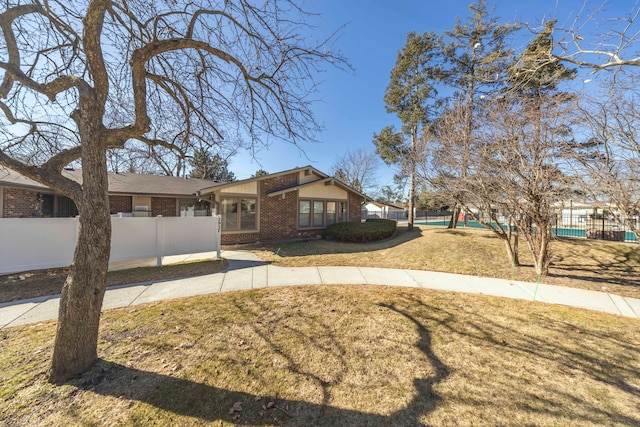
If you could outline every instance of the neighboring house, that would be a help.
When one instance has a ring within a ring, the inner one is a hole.
[[[380,218],[396,220],[402,219],[402,220],[407,218],[407,214],[406,210],[402,207],[395,205],[391,204],[387,204],[379,202],[369,201],[363,207],[362,213],[363,219],[370,218]]]
[[[222,183],[209,180],[126,173],[109,173],[109,197],[111,213],[129,216],[194,216],[220,214],[222,218],[222,242],[225,244],[317,236],[329,225],[336,222],[360,221],[360,212],[366,196],[312,167],[308,166],[235,182]],[[65,217],[77,215],[77,209],[71,200],[26,177],[8,169],[0,167],[0,217],[9,218],[42,217]],[[81,170],[65,170],[64,174],[79,182],[81,178]]]
[[[316,237],[329,225],[338,222],[359,222],[361,208],[366,199],[364,195],[336,179],[325,174],[310,166],[290,170],[235,182],[214,184],[208,188],[201,189],[198,194],[204,201],[205,197],[212,202],[214,211],[222,215],[222,244],[293,238]]]
[[[109,173],[108,182],[110,209],[111,214],[122,213],[129,216],[181,216],[210,215],[209,204],[200,201],[196,194],[198,189],[212,185],[213,181],[201,179],[188,179],[176,177],[126,173]],[[68,198],[46,187],[7,168],[0,167],[0,217],[7,218],[52,217],[72,217],[78,214],[75,204]],[[66,170],[62,173],[77,182],[81,182],[81,170]]]

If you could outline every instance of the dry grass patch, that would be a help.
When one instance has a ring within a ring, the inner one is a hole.
[[[267,245],[250,246],[263,260],[282,266],[348,266],[381,267],[435,271],[510,279],[535,282],[537,278],[525,241],[521,242],[520,256],[522,265],[513,270],[507,261],[503,242],[488,231],[480,229],[450,229],[422,226],[412,233],[401,228],[397,237],[374,243],[349,244],[318,240]],[[614,293],[624,296],[640,298],[640,251],[638,245],[604,241],[573,239],[557,239],[552,244],[553,261],[549,276],[541,279],[545,283]]]
[[[5,302],[50,295],[59,294],[68,274],[68,270],[64,268],[54,268],[0,276],[0,302]],[[169,279],[196,276],[215,273],[224,269],[229,264],[224,260],[209,260],[205,261],[195,261],[155,267],[141,267],[107,272],[107,286],[113,286],[151,281],[165,280]]]
[[[640,425],[640,321],[591,311],[483,296],[387,287],[343,286],[317,286],[236,292],[178,300],[104,312],[100,337],[100,362],[82,377],[56,388],[45,381],[54,333],[54,322],[0,330],[0,425],[266,425],[319,426],[388,425],[618,425]]]

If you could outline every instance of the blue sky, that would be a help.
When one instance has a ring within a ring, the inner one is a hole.
[[[398,124],[397,119],[385,111],[383,96],[398,52],[403,46],[408,32],[440,32],[453,28],[457,15],[464,19],[468,14],[469,0],[317,0],[305,2],[307,9],[321,13],[322,17],[318,19],[318,38],[329,34],[344,24],[349,24],[342,31],[336,46],[347,58],[354,68],[354,72],[331,69],[321,75],[320,100],[313,107],[317,120],[325,129],[317,135],[318,142],[301,143],[302,152],[289,144],[278,142],[258,152],[255,160],[247,153],[241,153],[230,159],[230,168],[240,180],[247,178],[261,168],[271,173],[309,164],[323,172],[330,173],[338,155],[356,147],[371,146],[372,135],[388,125]],[[557,17],[560,26],[570,26],[575,15],[583,7],[583,0],[503,0],[487,4],[495,6],[495,16],[500,17],[502,22],[524,21],[535,27],[544,19]],[[630,0],[614,0],[610,4],[609,14],[619,8],[621,14],[629,11],[636,1]],[[379,186],[391,183],[394,169],[381,165],[378,182]],[[515,46],[516,50],[526,44],[528,36],[525,30]],[[600,1],[592,1],[592,8],[602,5]]]

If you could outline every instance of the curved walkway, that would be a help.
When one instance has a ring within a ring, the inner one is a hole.
[[[536,283],[425,271],[362,267],[281,267],[268,265],[248,251],[223,251],[222,256],[229,261],[229,267],[221,272],[202,276],[164,281],[140,283],[109,288],[105,294],[103,309],[123,307],[175,298],[229,291],[284,286],[327,284],[354,284],[399,286],[481,294],[518,299],[537,301],[589,309],[640,319],[640,299],[630,298],[602,292],[542,284],[536,288]],[[54,295],[19,301],[0,303],[0,329],[58,318],[59,295]]]

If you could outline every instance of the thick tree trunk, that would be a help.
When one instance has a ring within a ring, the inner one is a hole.
[[[535,256],[534,260],[534,264],[536,272],[539,276],[547,276],[549,271],[550,262],[549,251],[549,240],[546,235],[540,236],[538,252]]]
[[[70,273],[63,287],[61,296],[57,329],[49,381],[53,383],[58,383],[73,377],[83,372],[97,360],[97,349],[99,322],[106,285],[106,277],[110,252],[111,224],[108,200],[108,190],[106,160],[105,154],[98,144],[83,147],[83,192],[80,200],[75,200],[79,213],[79,225],[78,238]]]
[[[411,135],[411,148],[410,171],[409,203],[408,222],[408,231],[412,231],[414,227],[415,217],[415,191],[416,169],[416,148],[417,128],[414,128]]]
[[[519,255],[519,234],[517,229],[516,227],[516,231],[514,235],[513,254],[514,255],[513,262],[515,266],[520,266]]]
[[[447,228],[449,229],[453,229],[457,228],[457,226],[458,218],[461,212],[461,208],[457,203],[454,207],[451,218],[449,224]]]

